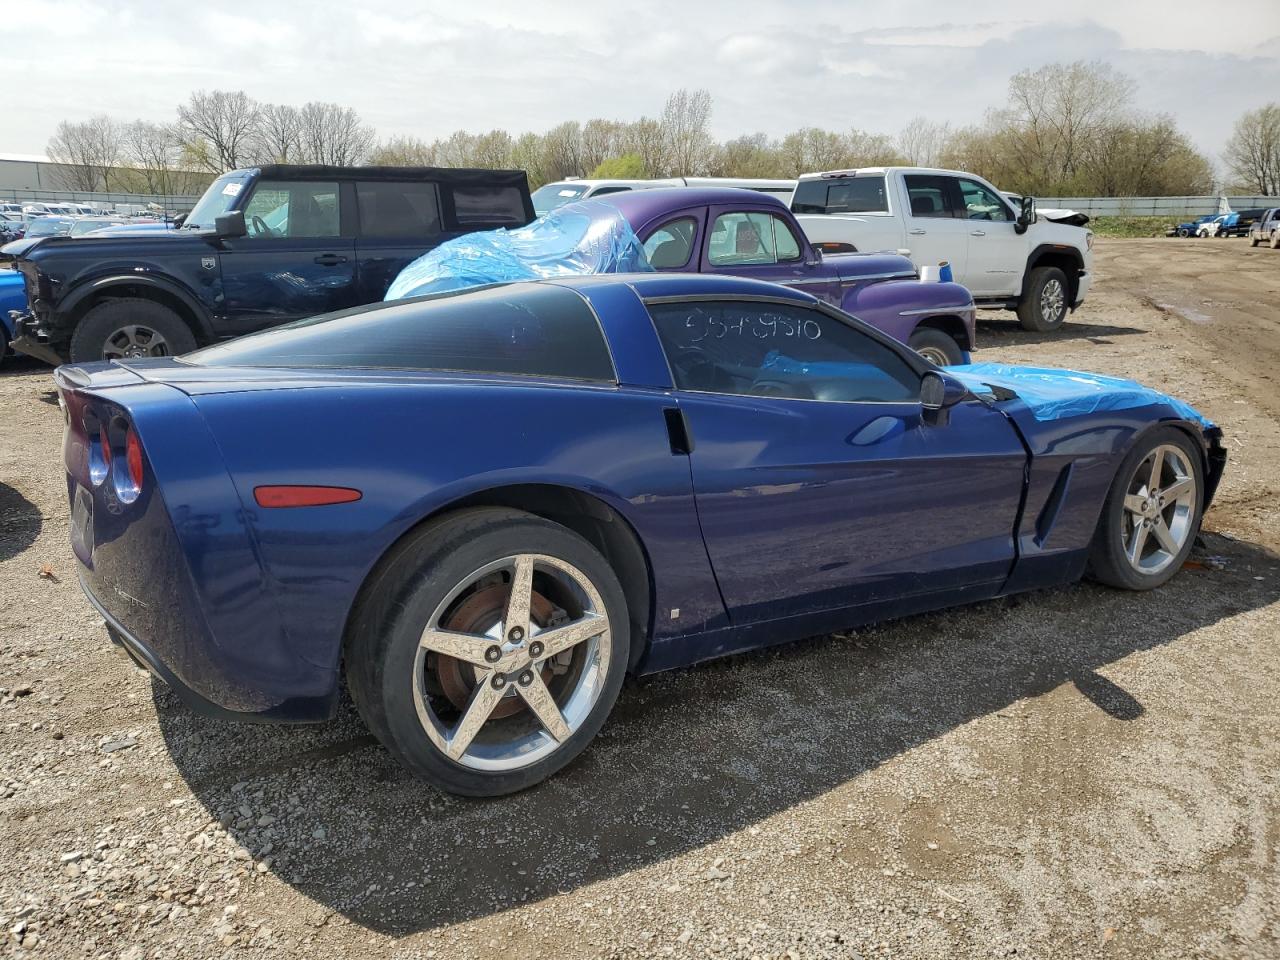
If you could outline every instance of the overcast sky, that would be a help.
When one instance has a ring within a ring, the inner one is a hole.
[[[1055,4],[1010,0],[918,0],[912,3],[811,0],[727,0],[635,3],[490,0],[468,4],[330,0],[236,4],[158,0],[18,0],[3,9],[8,95],[0,112],[0,153],[42,153],[58,122],[104,112],[121,119],[171,120],[177,103],[195,88],[242,89],[261,100],[298,104],[318,98],[352,106],[384,136],[403,134],[432,139],[458,129],[544,130],[561,121],[597,116],[626,120],[658,113],[667,94],[677,87],[706,87],[714,98],[713,133],[719,138],[760,130],[776,136],[805,125],[895,133],[916,113],[962,125],[1003,100],[1010,74],[1058,60],[1101,59],[1134,76],[1138,107],[1170,114],[1214,158],[1239,113],[1280,97],[1280,0],[1075,0]]]

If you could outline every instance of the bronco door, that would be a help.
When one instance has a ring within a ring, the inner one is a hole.
[[[689,301],[671,300],[648,304],[676,381],[677,397],[692,439],[690,458],[701,529],[725,603],[735,625],[812,614],[861,604],[971,588],[980,596],[996,592],[1014,562],[1014,524],[1022,492],[1026,453],[1014,429],[1001,414],[974,400],[951,408],[949,423],[930,426],[921,419],[919,363],[908,350],[867,328],[795,302]]]
[[[335,182],[285,182],[259,181],[244,208],[247,236],[224,240],[219,256],[224,294],[218,333],[234,336],[286,321],[352,307],[361,304],[356,285],[356,254],[354,237],[340,225],[339,185]]]

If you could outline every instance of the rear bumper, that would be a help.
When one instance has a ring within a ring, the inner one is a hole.
[[[261,721],[269,719],[257,714],[243,713],[229,710],[216,704],[194,691],[173,674],[150,648],[136,637],[107,610],[90,589],[83,576],[79,576],[80,586],[86,597],[106,623],[111,641],[122,647],[133,661],[170,687],[184,704],[194,712],[213,719],[238,721]]]
[[[260,712],[245,712],[228,709],[210,700],[187,685],[170,670],[152,648],[138,638],[116,618],[112,615],[95,595],[81,573],[79,578],[80,586],[86,597],[106,623],[111,641],[122,647],[132,660],[170,687],[184,704],[195,713],[213,719],[228,721],[260,723],[307,723],[324,721],[332,715],[332,704],[327,698],[314,700],[309,707],[301,707],[297,701],[277,709]]]

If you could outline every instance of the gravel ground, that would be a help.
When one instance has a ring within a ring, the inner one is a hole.
[[[1094,295],[1058,335],[1029,335],[998,314],[980,325],[981,359],[1069,366],[1135,377],[1187,399],[1223,425],[1232,460],[1193,564],[1165,589],[1138,596],[1084,584],[897,622],[629,683],[601,738],[575,766],[542,787],[503,801],[459,801],[410,780],[370,738],[350,708],[324,727],[272,728],[206,722],[112,653],[100,623],[78,591],[68,544],[59,416],[46,367],[6,362],[0,383],[0,955],[64,958],[349,957],[367,958],[576,957],[1280,957],[1277,789],[1280,670],[1280,389],[1280,253],[1234,241],[1102,240]]]

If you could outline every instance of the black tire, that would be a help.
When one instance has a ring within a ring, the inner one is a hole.
[[[71,338],[70,357],[73,362],[89,362],[124,356],[175,356],[195,350],[197,343],[192,330],[175,311],[157,302],[141,298],[116,298],[106,300],[91,308],[79,321]],[[150,340],[151,349],[146,352],[130,352],[117,348],[121,338],[134,328],[137,332],[134,340],[140,348],[145,346],[143,331],[149,331],[154,335]]]
[[[1280,249],[1280,229],[1272,233],[1270,244],[1273,249]]]
[[[1021,326],[1027,330],[1035,332],[1049,332],[1058,328],[1064,323],[1070,305],[1067,301],[1067,279],[1062,270],[1055,267],[1037,267],[1031,271],[1028,282],[1026,296],[1018,303],[1017,312]],[[1043,303],[1046,288],[1056,281],[1061,294],[1060,305],[1054,313],[1050,314]]]
[[[953,365],[963,363],[964,358],[962,348],[951,336],[940,330],[922,327],[915,330],[910,336],[908,344],[911,348],[939,366]]]
[[[627,606],[620,583],[605,558],[582,537],[562,526],[524,512],[502,508],[475,508],[451,513],[408,536],[379,566],[348,625],[344,647],[345,673],[353,701],[373,733],[412,773],[445,791],[468,796],[498,796],[525,789],[549,777],[578,756],[599,731],[617,699],[629,660],[630,633]],[[425,624],[456,587],[489,562],[521,553],[543,554],[567,562],[584,574],[599,594],[609,618],[609,662],[597,700],[574,733],[543,759],[516,769],[500,771],[477,770],[451,759],[427,734],[418,715],[413,684],[417,652]]]
[[[1190,229],[1186,228],[1183,228],[1178,231],[1178,236],[1182,238],[1188,238],[1192,235]]]
[[[1087,575],[1105,584],[1118,588],[1137,591],[1148,590],[1160,586],[1176,574],[1190,553],[1199,532],[1204,506],[1204,471],[1200,453],[1186,433],[1174,427],[1159,427],[1144,434],[1121,463],[1103,506],[1089,557]],[[1181,450],[1195,480],[1195,496],[1194,513],[1181,548],[1170,563],[1158,572],[1148,574],[1136,570],[1125,555],[1123,535],[1124,499],[1137,470],[1156,448],[1164,445],[1175,446]]]
[[[1250,243],[1251,247],[1257,247],[1261,241],[1259,235],[1250,235]]]

